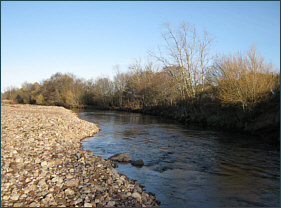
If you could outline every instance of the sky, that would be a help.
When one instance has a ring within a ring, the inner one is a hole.
[[[126,1],[122,2],[96,1],[1,1],[1,93],[11,86],[20,88],[24,82],[34,83],[47,79],[57,72],[74,74],[78,77],[88,79],[102,77],[112,78],[115,73],[114,66],[119,65],[121,71],[126,71],[130,63],[135,59],[140,59],[146,60],[149,51],[156,50],[159,45],[163,45],[163,40],[161,34],[163,30],[163,23],[168,22],[175,26],[184,21],[195,25],[199,34],[205,29],[216,38],[211,53],[216,54],[226,54],[247,51],[254,43],[267,62],[271,62],[280,69],[280,1],[274,1],[162,1]]]

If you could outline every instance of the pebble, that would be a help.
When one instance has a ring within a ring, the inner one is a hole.
[[[84,207],[92,207],[92,204],[88,203],[86,203],[85,202]]]
[[[1,105],[1,207],[69,207],[73,206],[82,207],[132,207],[136,206],[149,207],[159,206],[160,202],[151,194],[146,193],[138,182],[127,177],[114,169],[114,164],[109,160],[105,160],[89,151],[81,149],[81,141],[92,136],[100,131],[99,127],[95,124],[79,119],[75,113],[62,107],[30,105],[14,105]]]
[[[10,197],[11,200],[18,200],[20,195],[16,193],[12,193]]]
[[[71,189],[67,188],[65,191],[65,194],[68,195],[73,195],[75,192]]]
[[[142,198],[140,194],[138,192],[134,192],[132,195],[132,197],[133,197],[140,200]]]

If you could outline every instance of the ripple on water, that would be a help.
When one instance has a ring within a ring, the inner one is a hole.
[[[146,188],[147,192],[155,193],[158,200],[162,202],[161,206],[207,207],[212,206],[279,206],[280,200],[280,152],[272,151],[267,145],[265,150],[261,144],[254,145],[257,139],[233,133],[229,134],[212,130],[192,127],[188,128],[174,121],[151,116],[123,112],[101,111],[85,112],[79,114],[80,118],[98,124],[102,131],[91,139],[83,140],[83,149],[90,150],[106,159],[117,153],[128,153],[133,160],[141,159],[145,162],[142,168],[135,167],[130,164],[120,164],[117,170],[131,178],[138,180]]]

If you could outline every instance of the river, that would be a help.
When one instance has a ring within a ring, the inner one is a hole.
[[[88,150],[106,159],[117,153],[128,153],[133,160],[143,159],[144,167],[135,167],[130,164],[121,164],[115,169],[145,186],[145,190],[156,194],[156,199],[161,201],[161,207],[168,207],[247,207],[279,207],[280,203],[280,152],[275,150],[263,142],[257,142],[257,138],[237,133],[228,133],[212,129],[192,126],[186,126],[175,121],[159,117],[127,112],[90,110],[78,112],[78,116],[84,120],[98,124],[102,131],[90,138],[83,141],[82,148]]]

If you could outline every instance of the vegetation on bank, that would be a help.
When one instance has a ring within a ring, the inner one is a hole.
[[[274,132],[274,139],[280,141],[280,74],[274,66],[265,62],[263,56],[259,53],[254,45],[244,53],[235,53],[214,58],[210,56],[210,50],[215,38],[205,31],[201,34],[197,33],[196,28],[192,25],[183,23],[177,27],[172,27],[168,24],[164,25],[163,37],[166,45],[159,47],[159,53],[150,52],[150,56],[157,62],[136,60],[128,68],[128,72],[121,72],[116,65],[116,73],[113,80],[106,78],[88,79],[78,78],[73,74],[56,73],[49,78],[38,83],[24,83],[20,89],[11,87],[1,94],[1,99],[13,100],[19,103],[25,103],[43,105],[55,105],[69,107],[76,107],[95,106],[107,108],[115,108],[133,110],[169,117],[187,123],[198,123],[222,128],[233,129],[255,133],[266,134]]]

